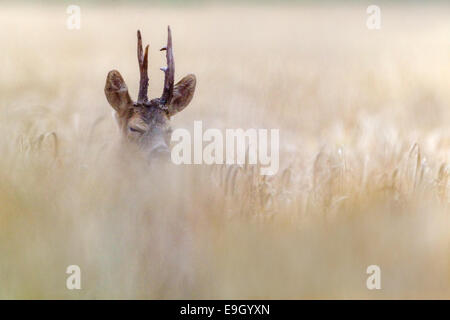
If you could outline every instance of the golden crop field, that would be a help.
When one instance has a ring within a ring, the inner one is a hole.
[[[381,30],[368,30],[366,4],[209,5],[205,4],[152,6],[140,4],[98,5],[81,4],[81,29],[68,31],[66,5],[55,3],[48,5],[3,4],[0,13],[0,240],[0,297],[5,299],[210,298],[238,299],[242,298],[333,299],[450,298],[450,199],[448,182],[450,173],[450,7],[446,5],[381,5]],[[255,166],[148,164],[140,155],[124,147],[103,90],[108,70],[119,69],[134,99],[138,91],[139,71],[136,56],[136,30],[140,28],[145,43],[149,43],[150,97],[159,96],[162,92],[164,56],[159,50],[166,42],[168,24],[172,27],[177,80],[189,73],[197,74],[197,88],[191,104],[171,120],[172,127],[192,130],[195,119],[212,128],[274,128],[280,131],[280,169],[275,176],[260,176]],[[66,289],[66,267],[78,264],[82,275],[82,290]],[[367,290],[367,266],[378,265],[381,269],[381,290]]]

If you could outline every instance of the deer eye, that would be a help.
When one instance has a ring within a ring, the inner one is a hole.
[[[129,127],[129,130],[132,132],[141,133],[141,134],[145,132],[141,129],[133,128],[134,127]]]

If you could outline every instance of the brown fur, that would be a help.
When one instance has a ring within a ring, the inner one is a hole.
[[[181,79],[177,84],[173,85],[174,67],[172,48],[171,32],[169,27],[168,32],[168,45],[162,49],[167,51],[166,55],[168,64],[168,67],[163,70],[165,73],[165,86],[163,94],[160,98],[156,98],[149,101],[147,97],[148,80],[147,71],[147,62],[148,46],[146,47],[144,55],[142,48],[142,38],[138,30],[138,59],[141,78],[138,99],[135,103],[130,97],[127,86],[122,76],[117,70],[113,70],[108,73],[105,86],[105,94],[108,101],[113,108],[117,113],[117,119],[120,128],[126,140],[138,144],[141,149],[149,151],[151,154],[154,148],[160,150],[166,148],[168,149],[171,131],[170,122],[170,117],[184,109],[191,101],[195,92],[196,80],[195,75],[190,74]]]

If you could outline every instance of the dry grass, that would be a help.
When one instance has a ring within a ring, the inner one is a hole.
[[[207,7],[82,7],[82,30],[65,30],[65,7],[4,7],[0,13],[1,66],[0,96],[0,298],[450,298],[450,230],[448,185],[450,146],[450,83],[449,7],[382,7],[382,31],[370,33],[365,26],[365,6],[341,7]],[[158,165],[149,167],[131,152],[121,151],[116,143],[119,137],[103,92],[105,76],[114,67],[122,72],[133,96],[137,90],[138,69],[135,54],[135,32],[138,27],[151,46],[150,89],[154,96],[161,93],[163,56],[157,50],[164,42],[166,24],[173,26],[177,78],[194,71],[199,79],[196,94],[191,106],[173,119],[173,127],[192,128],[194,120],[203,120],[205,127],[232,128],[280,128],[281,168],[277,176],[265,178],[256,174],[256,168]],[[70,291],[65,288],[66,266],[77,263],[82,269],[82,291]],[[382,291],[370,291],[365,288],[367,265],[376,264],[382,268]]]

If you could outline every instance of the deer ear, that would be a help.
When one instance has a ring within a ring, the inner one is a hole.
[[[196,78],[194,74],[189,74],[179,81],[174,87],[173,92],[173,96],[170,102],[169,107],[169,115],[171,116],[181,111],[189,104],[193,97],[195,91],[196,83]]]
[[[104,91],[107,99],[111,106],[118,112],[122,112],[128,108],[132,101],[129,95],[127,86],[120,73],[116,70],[113,70],[108,73],[107,77]]]

